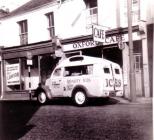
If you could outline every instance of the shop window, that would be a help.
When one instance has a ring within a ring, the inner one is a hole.
[[[55,13],[51,12],[46,14],[48,21],[48,28],[49,34],[51,38],[55,36],[55,32],[54,19],[54,14]]]
[[[19,21],[18,23],[20,28],[20,32],[19,37],[20,35],[20,44],[23,45],[28,44],[28,27],[27,20],[22,20],[24,21]]]
[[[6,87],[6,91],[9,91],[20,90],[20,77],[21,73],[20,68],[20,63],[19,59],[12,59],[10,60],[6,60],[5,63],[5,78],[6,84],[5,82]]]
[[[38,56],[34,56],[33,59],[33,64],[30,69],[30,73],[31,77],[29,77],[29,73],[27,63],[27,58],[21,58],[6,60],[5,63],[5,71],[6,91],[14,91],[29,90],[29,84],[31,81],[31,90],[36,89],[38,85],[39,81],[39,75],[38,60]]]

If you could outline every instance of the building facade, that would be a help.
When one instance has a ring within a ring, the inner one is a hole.
[[[51,73],[53,69],[63,56],[68,57],[77,54],[82,54],[99,57],[103,57],[120,64],[123,70],[125,91],[125,97],[130,99],[129,82],[129,52],[128,35],[127,12],[127,0],[122,1],[112,0],[112,6],[111,4],[111,0],[98,0],[94,1],[88,0],[46,0],[42,1],[32,0],[8,14],[0,18],[0,32],[1,60],[1,65],[0,69],[1,73],[1,88],[1,99],[13,97],[10,95],[24,96],[31,90],[36,89],[39,83],[44,84],[46,80]],[[152,56],[151,51],[153,44],[153,39],[151,33],[153,37],[153,19],[147,24],[146,14],[142,13],[142,9],[146,8],[142,2],[138,0],[133,0],[132,8],[133,26],[134,63],[136,82],[136,92],[137,96],[150,97],[152,96],[152,84],[149,79],[149,72],[152,72]],[[106,31],[105,43],[94,42],[92,34],[92,25],[95,24],[104,27]],[[58,47],[59,39],[61,48]]]

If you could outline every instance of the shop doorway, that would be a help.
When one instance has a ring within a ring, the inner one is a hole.
[[[95,57],[100,57],[101,59],[102,55],[102,49],[99,45],[98,47],[96,47],[85,49],[82,50],[82,54],[85,55]]]
[[[135,76],[136,82],[136,95],[140,97],[145,96],[143,90],[143,69],[142,65],[143,67],[142,54],[142,42],[140,41],[134,41],[133,43],[134,63]]]
[[[135,67],[134,71],[135,70],[136,87],[136,95],[140,97],[143,96],[143,87],[142,84],[143,86],[142,81],[143,83],[142,74],[142,66],[141,68],[142,64],[141,66],[142,61],[142,57],[140,53],[135,53],[134,56],[134,60],[135,64],[134,62]]]
[[[47,80],[50,76],[53,70],[56,66],[59,61],[60,58],[54,57],[49,54],[50,55],[47,55],[41,56],[40,63],[40,78],[41,84],[45,84],[46,78]]]
[[[116,63],[118,63],[122,68],[122,62],[123,64],[122,59],[122,51],[117,47],[105,47],[107,48],[103,48],[103,56],[104,58]]]

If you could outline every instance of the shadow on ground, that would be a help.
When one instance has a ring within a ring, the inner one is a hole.
[[[37,102],[38,101],[1,101],[0,104],[0,140],[16,140],[24,136],[29,131],[33,128],[36,126],[34,125],[27,125],[28,123],[40,106]],[[107,99],[95,98],[92,99],[91,98],[86,106],[86,107],[93,106],[102,106],[115,104],[119,103],[117,102],[119,101],[112,98],[105,100]],[[75,106],[70,98],[61,98],[57,99],[54,99],[46,103],[45,106],[47,105],[62,106],[62,107],[67,106]]]
[[[38,109],[39,107],[40,106],[35,103],[37,102],[23,101],[1,101],[0,104],[0,139],[3,140],[16,140],[22,137],[23,136],[35,126],[31,125],[27,125],[27,123]]]
[[[119,101],[115,99],[111,98],[91,98],[89,99],[88,100],[88,101],[86,105],[87,106],[98,106],[111,105],[119,103]],[[56,98],[51,100],[50,100],[44,105],[55,105],[62,106],[60,105],[69,106],[74,106],[72,105],[76,106],[75,105],[72,99],[70,98]]]

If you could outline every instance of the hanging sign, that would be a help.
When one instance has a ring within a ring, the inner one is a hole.
[[[33,66],[33,61],[31,59],[27,59],[27,65],[31,66],[32,64]]]
[[[20,66],[17,62],[17,64],[10,64],[6,65],[6,81],[7,85],[19,85],[20,83]]]
[[[105,40],[106,32],[105,34],[106,30],[103,26],[95,25],[93,25],[92,32],[93,36],[93,40],[97,42],[103,42],[101,43],[105,42]]]

